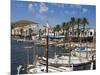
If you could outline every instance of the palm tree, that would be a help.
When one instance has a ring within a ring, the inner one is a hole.
[[[41,39],[41,36],[40,36],[42,32],[41,28],[40,30],[39,28],[39,39]]]
[[[76,25],[76,21],[75,17],[71,17],[71,21],[72,33],[72,38],[71,38],[73,42],[74,38],[74,26]]]
[[[70,22],[68,22],[64,25],[66,26],[64,27],[66,31],[66,40],[67,42],[69,38],[69,34]]]
[[[75,23],[75,18],[73,17],[71,17],[71,21],[72,29],[72,35],[74,35],[74,28],[76,21]]]
[[[86,18],[84,18],[82,19],[83,29],[83,38],[85,35],[85,28],[87,24],[88,26],[88,22]]]
[[[20,38],[22,38],[23,33],[23,29],[21,27],[20,31],[21,35]]]
[[[58,23],[55,28],[57,33],[57,36],[58,34],[61,29],[60,25]]]
[[[56,30],[56,27],[53,28],[54,38],[55,36],[56,32],[55,34]]]
[[[78,42],[80,39],[79,38],[80,32],[80,28],[79,28],[81,23],[81,19],[79,17],[76,21],[77,27],[78,25],[77,31],[78,29]]]
[[[66,30],[65,38],[65,42],[66,40],[69,44],[69,30],[71,26],[71,22],[66,22],[68,23],[64,22],[62,24],[63,31]],[[70,66],[71,56],[71,50],[69,50],[69,64]],[[70,48],[69,47],[69,49],[70,49]]]
[[[63,22],[62,24],[63,34],[64,36],[65,25],[66,27],[66,22]]]
[[[59,24],[55,26],[57,27],[56,28],[56,29],[58,33],[61,29]]]
[[[56,32],[59,32],[61,30],[60,25],[56,25],[53,29],[54,36],[55,38]]]
[[[32,33],[33,31],[30,27],[29,30],[28,29],[29,32],[29,36],[31,40]]]

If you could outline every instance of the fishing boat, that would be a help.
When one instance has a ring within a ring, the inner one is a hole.
[[[71,71],[78,70],[88,70],[92,69],[92,71],[95,67],[95,60],[91,61],[93,60],[88,60],[87,58],[83,57],[79,57],[71,56],[69,60],[69,56],[60,56],[60,57],[57,55],[56,54],[54,58],[49,58],[48,61],[48,65],[58,68],[63,67],[67,69],[70,68],[70,72]],[[45,57],[41,57],[40,62],[42,64],[47,64],[45,63],[46,59]],[[68,71],[69,71],[69,70],[65,70]],[[92,67],[92,68],[91,69],[91,67]]]

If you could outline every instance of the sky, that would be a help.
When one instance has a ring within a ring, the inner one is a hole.
[[[69,21],[71,17],[80,18],[86,17],[88,21],[90,26],[95,26],[96,24],[96,6],[86,5],[82,5],[68,4],[52,3],[37,2],[33,2],[19,1],[12,0],[11,3],[11,22],[15,22],[21,20],[29,20],[37,23],[41,26],[43,26],[48,20],[48,22],[50,26],[54,26],[58,24],[62,24],[63,22],[67,22]]]

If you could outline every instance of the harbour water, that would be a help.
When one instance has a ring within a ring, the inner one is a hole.
[[[32,42],[25,42],[13,40],[11,42],[11,74],[16,74],[17,72],[17,68],[19,65],[23,65],[23,66],[27,65],[27,54],[28,54],[29,54],[29,63],[32,64],[34,60],[34,56],[37,50],[38,56],[42,57],[40,56],[45,56],[45,47],[41,46],[38,46],[36,45]],[[49,51],[48,56],[51,58],[53,58],[55,53],[55,49],[56,50],[54,46],[50,47],[49,46]],[[28,47],[26,46],[31,46],[32,48],[31,49],[25,49],[25,47]],[[58,54],[61,49],[59,48],[57,48],[57,52]],[[28,50],[28,53],[27,53],[27,50]]]
[[[28,42],[23,41],[11,40],[11,74],[17,74],[17,68],[19,65],[26,66],[27,66],[27,62],[28,64],[32,64],[34,61],[36,53],[37,53],[39,57],[41,57],[45,56],[45,46],[40,46],[35,43],[31,42],[26,41]],[[64,47],[60,47],[56,46],[58,47],[53,46],[49,46],[48,53],[49,58],[54,58],[55,54],[55,51],[57,55],[58,55],[62,53],[66,53],[69,51]],[[89,70],[90,68],[90,64],[92,63],[88,63],[88,64],[75,65],[73,70],[75,71],[80,70]],[[28,48],[28,49],[24,47],[30,47],[32,48]],[[27,58],[29,55],[29,59],[27,59]],[[20,72],[21,74],[25,72]],[[29,60],[29,63],[28,61]],[[95,70],[95,67],[94,68]]]

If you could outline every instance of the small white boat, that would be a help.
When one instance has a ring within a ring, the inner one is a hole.
[[[46,65],[45,65],[38,63],[37,64],[35,68],[32,68],[28,69],[28,74],[41,73],[46,73]],[[62,66],[57,68],[52,66],[48,66],[48,70],[49,74],[51,72],[66,72],[74,70],[71,68],[73,67],[66,67]]]
[[[48,64],[54,64],[67,65],[69,64],[69,56],[63,56],[57,57],[57,56],[54,58],[49,58],[48,60]],[[89,62],[89,60],[87,58],[83,57],[77,57],[71,56],[70,59],[70,64],[79,64]],[[44,57],[43,56],[41,60],[45,61],[47,59]]]

